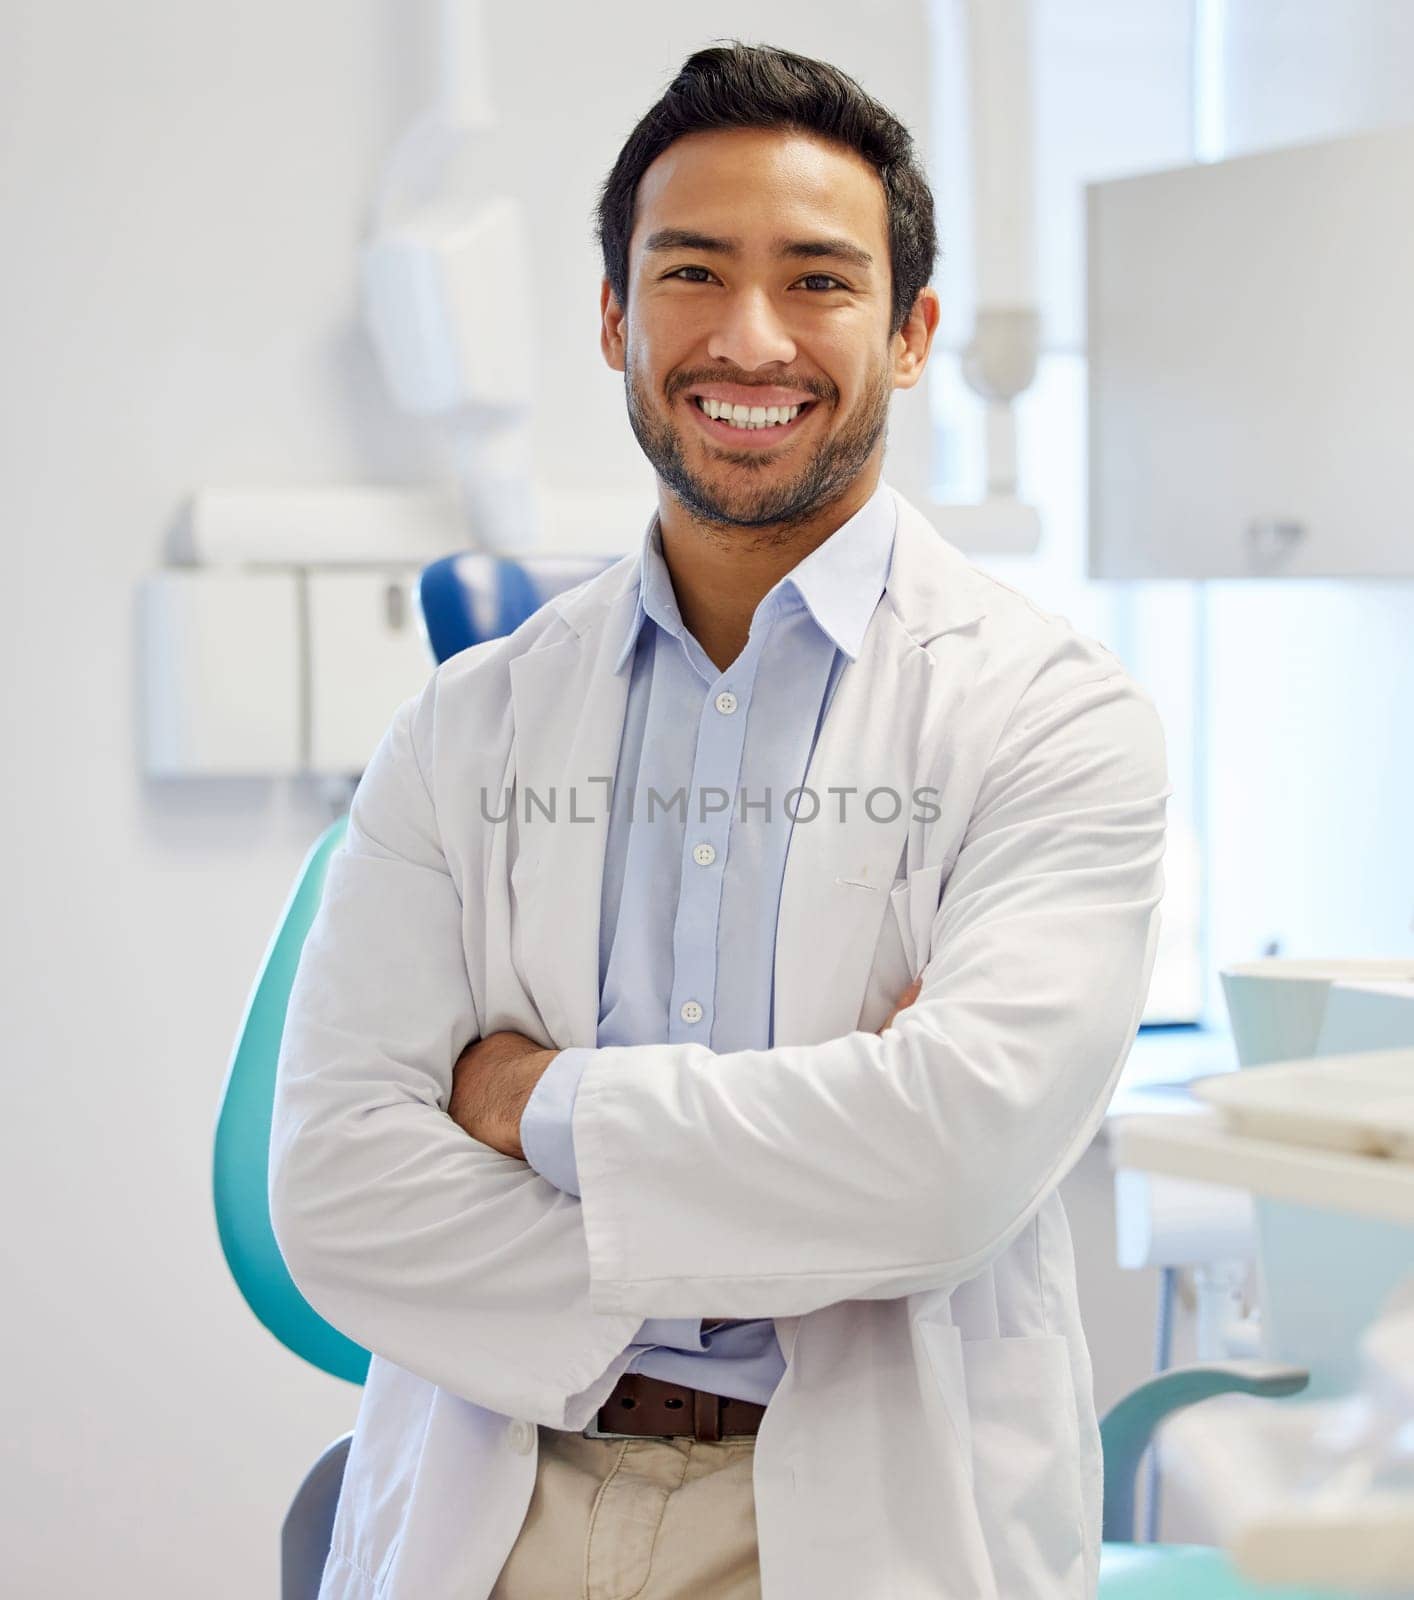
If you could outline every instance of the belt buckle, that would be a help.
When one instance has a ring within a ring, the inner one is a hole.
[[[585,1437],[600,1439],[621,1439],[651,1437],[639,1434],[621,1433],[601,1430],[598,1425],[599,1412],[596,1411],[589,1423],[582,1431]]]

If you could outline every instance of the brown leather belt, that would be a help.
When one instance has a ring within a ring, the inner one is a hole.
[[[728,1437],[756,1435],[766,1406],[631,1372],[625,1372],[585,1433],[592,1437],[689,1437],[702,1442],[715,1442]]]

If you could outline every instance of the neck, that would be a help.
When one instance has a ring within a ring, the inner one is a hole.
[[[842,496],[800,522],[739,529],[695,519],[659,485],[659,518],[663,552],[682,621],[716,667],[723,671],[735,660],[746,643],[755,609],[776,582],[825,541],[865,505],[879,484],[881,469],[877,463],[853,481]]]

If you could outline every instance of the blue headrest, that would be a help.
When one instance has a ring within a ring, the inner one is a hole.
[[[432,563],[419,575],[418,598],[429,643],[438,664],[480,642],[512,633],[548,599],[605,569],[616,557],[530,557],[517,561],[478,552],[463,552]]]

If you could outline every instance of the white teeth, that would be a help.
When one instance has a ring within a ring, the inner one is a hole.
[[[712,418],[725,421],[732,425],[747,431],[775,425],[784,425],[794,420],[803,407],[799,404],[785,407],[747,407],[743,405],[732,405],[712,399],[695,397],[699,408]]]

